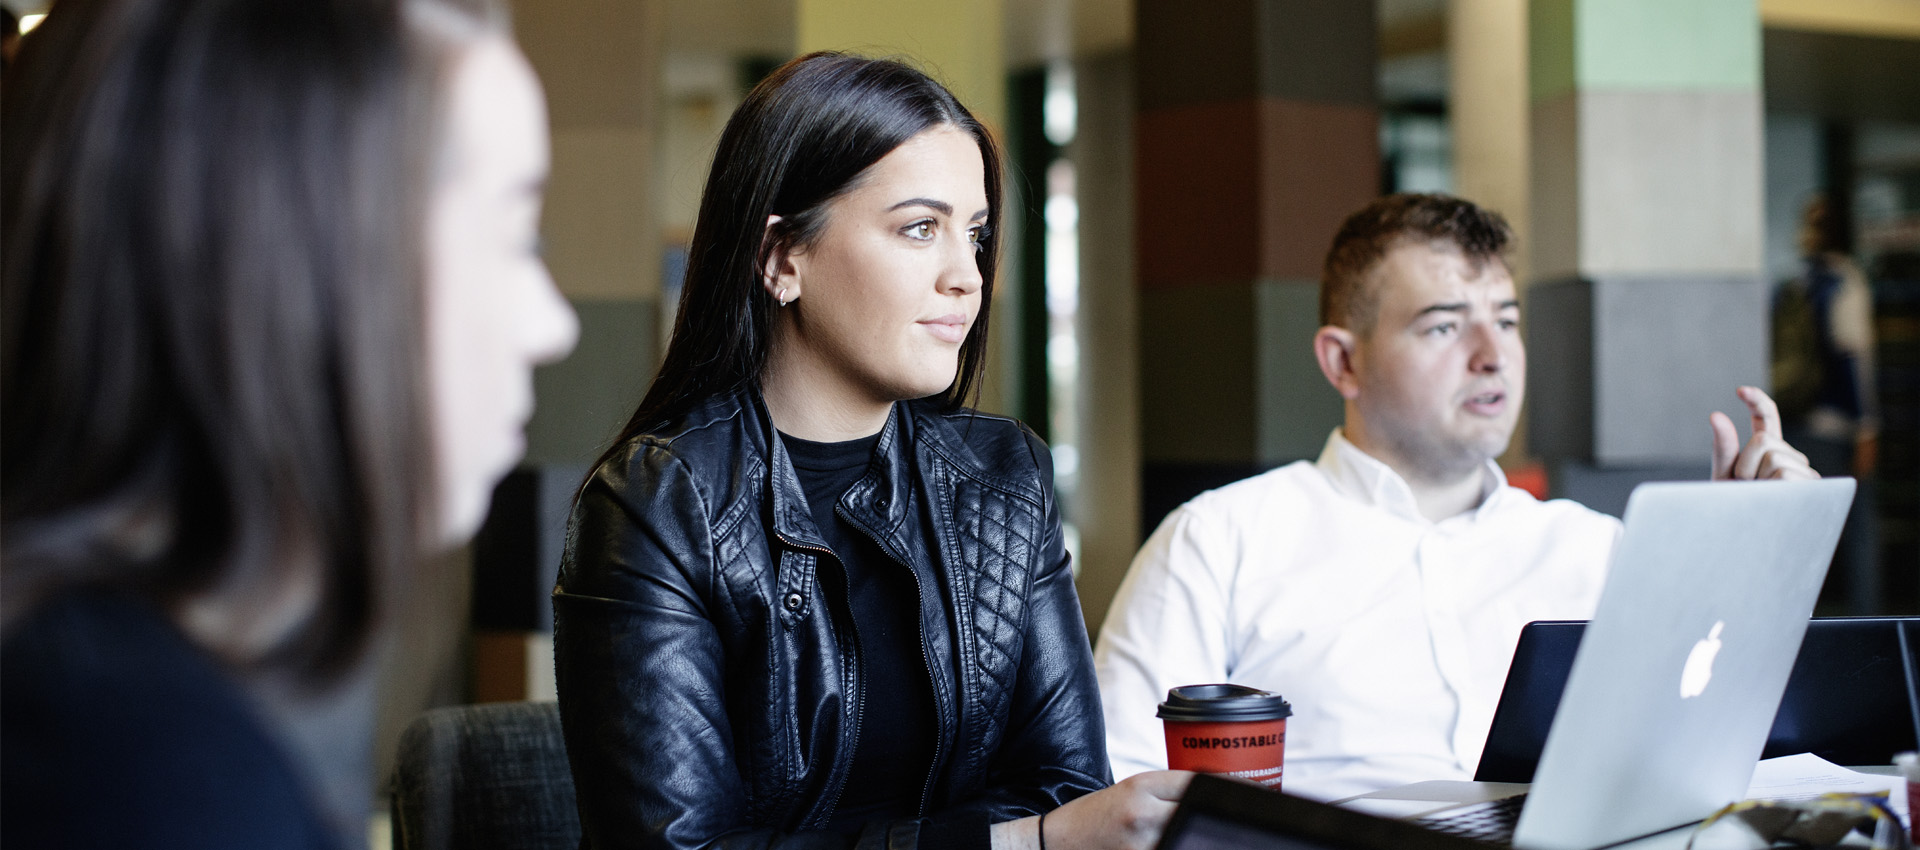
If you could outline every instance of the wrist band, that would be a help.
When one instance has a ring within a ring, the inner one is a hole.
[[[1038,841],[1038,850],[1046,850],[1046,843],[1044,835],[1044,820],[1046,816],[1046,812],[1042,812],[1039,817],[1037,829]]]

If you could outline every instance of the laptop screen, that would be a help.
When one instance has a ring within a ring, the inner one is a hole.
[[[1920,699],[1910,693],[1913,661],[1902,656],[1901,630],[1920,630],[1920,617],[1850,617],[1811,619],[1761,757],[1810,752],[1841,765],[1887,764],[1895,753],[1915,749],[1920,718]],[[1479,781],[1530,783],[1586,626],[1583,621],[1532,622],[1523,630],[1475,777]]]

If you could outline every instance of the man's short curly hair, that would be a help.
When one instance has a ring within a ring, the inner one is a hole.
[[[1503,216],[1460,198],[1442,194],[1403,193],[1381,197],[1347,218],[1340,228],[1327,255],[1322,273],[1319,305],[1321,325],[1339,325],[1361,333],[1370,332],[1378,314],[1379,292],[1371,280],[1371,272],[1392,248],[1405,242],[1447,243],[1461,251],[1477,271],[1485,262],[1497,260],[1504,264],[1514,234]]]

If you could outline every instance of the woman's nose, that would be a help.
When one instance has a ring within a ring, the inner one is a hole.
[[[540,280],[536,283],[523,325],[526,329],[529,357],[536,365],[559,361],[572,351],[579,338],[579,321],[569,302],[560,293],[550,275],[542,275]]]
[[[941,279],[942,290],[957,295],[969,295],[979,291],[983,287],[984,279],[980,264],[984,255],[978,244],[963,236],[959,246],[949,251],[947,267]]]

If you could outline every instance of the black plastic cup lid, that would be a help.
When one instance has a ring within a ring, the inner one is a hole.
[[[1179,687],[1170,690],[1166,701],[1159,705],[1157,716],[1162,719],[1180,722],[1219,722],[1268,721],[1288,718],[1292,713],[1291,706],[1280,695],[1249,687],[1230,684],[1205,684]]]

